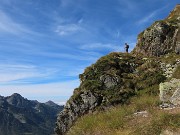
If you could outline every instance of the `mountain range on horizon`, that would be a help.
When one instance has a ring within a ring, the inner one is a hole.
[[[23,97],[19,94],[15,93],[10,96],[5,97],[1,96],[0,97],[0,135],[50,135],[54,134],[54,128],[57,115],[63,108],[63,106],[60,106],[51,101],[49,101],[45,103],[41,103],[35,100],[29,100]]]

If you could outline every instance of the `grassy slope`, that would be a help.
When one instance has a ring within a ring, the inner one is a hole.
[[[180,109],[166,110],[160,110],[159,107],[160,102],[158,94],[159,92],[158,85],[154,83],[156,85],[151,85],[152,81],[153,82],[159,81],[159,77],[153,76],[149,76],[152,75],[148,71],[152,71],[149,69],[153,69],[156,65],[152,62],[148,62],[139,67],[139,71],[144,71],[140,75],[140,80],[136,85],[139,89],[136,94],[133,98],[131,98],[129,102],[123,105],[119,105],[106,109],[106,111],[97,111],[92,114],[88,114],[78,119],[78,120],[68,133],[68,135],[129,135],[159,135],[163,130],[168,129],[175,131],[176,130],[180,130]],[[161,58],[161,61],[168,63],[171,63],[176,60],[180,56],[170,56],[168,57]],[[148,117],[139,116],[135,116],[134,113],[140,111],[145,111],[145,109],[148,113]],[[180,77],[180,70],[179,66],[173,75],[173,77],[178,78]]]
[[[158,135],[160,134],[162,130],[168,129],[175,130],[179,130],[180,128],[180,109],[169,110],[163,111],[165,110],[160,110],[158,106],[159,104],[159,97],[155,96],[144,95],[142,96],[137,96],[132,99],[130,104],[128,105],[118,106],[111,108],[104,112],[98,112],[81,117],[72,128],[68,134],[69,135],[129,135]],[[134,115],[134,112],[140,111],[144,111],[145,109],[148,113],[148,116],[146,117]]]

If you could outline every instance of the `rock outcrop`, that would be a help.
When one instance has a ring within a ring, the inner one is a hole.
[[[96,63],[89,67],[85,69],[84,73],[80,75],[81,84],[80,84],[79,88],[75,89],[73,96],[69,99],[64,108],[64,110],[58,115],[55,132],[59,135],[64,135],[69,129],[77,119],[79,117],[87,113],[90,113],[94,111],[98,108],[101,109],[118,104],[123,104],[127,102],[129,98],[130,98],[136,94],[136,92],[148,86],[151,88],[152,85],[161,83],[165,78],[158,63],[153,60],[142,61],[142,58],[134,57],[129,54],[117,53],[112,53],[99,59]]]
[[[178,66],[180,66],[180,59],[176,59],[174,63],[173,64],[165,63],[160,63],[161,69],[163,70],[164,74],[167,78],[172,77],[173,73],[174,73]]]
[[[27,134],[40,135],[49,135],[54,133],[54,129],[56,118],[57,113],[59,113],[63,108],[63,106],[60,106],[53,104],[53,106],[49,104],[47,105],[43,103],[39,103],[38,101],[32,101],[27,99],[23,97],[19,94],[16,93],[12,95],[7,97],[0,96],[0,135],[23,135]]]
[[[176,79],[174,78],[172,79],[170,80],[172,81],[162,83],[161,82],[159,86],[160,94],[160,100],[164,102],[169,102],[173,104],[174,105],[180,105],[180,79]]]
[[[58,122],[57,124],[58,128],[56,128],[56,133],[61,134],[65,133],[72,125],[78,117],[84,114],[94,110],[102,101],[102,97],[98,95],[91,92],[92,91],[86,91],[88,92],[84,92],[79,95],[78,100],[76,99],[71,99],[66,105],[63,111],[61,112],[60,113],[58,117]]]
[[[146,55],[149,56],[159,56],[167,54],[173,52],[177,52],[175,53],[180,54],[180,5],[177,5],[175,8],[165,20],[157,21],[151,26],[138,35],[138,40],[137,44],[135,48],[132,52],[137,55],[140,54]]]
[[[159,135],[180,135],[180,130],[178,131],[166,130],[165,130]]]

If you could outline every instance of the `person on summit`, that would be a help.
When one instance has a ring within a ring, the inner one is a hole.
[[[128,52],[129,46],[126,42],[125,44],[125,50],[127,54]]]

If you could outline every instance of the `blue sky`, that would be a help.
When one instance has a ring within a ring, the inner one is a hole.
[[[132,51],[136,43],[137,35],[143,30],[152,24],[156,20],[164,19],[175,6],[178,2],[178,0],[129,0],[0,0],[0,83],[0,95],[6,96],[16,92],[29,99],[36,99],[41,102],[51,100],[57,103],[64,103],[72,94],[74,88],[78,87],[79,83],[78,75],[88,66],[95,62],[100,57],[114,51],[124,51],[124,43],[127,42],[130,46]]]

